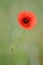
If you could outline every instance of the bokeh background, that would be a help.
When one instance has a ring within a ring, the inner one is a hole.
[[[0,65],[43,65],[43,0],[0,0]],[[21,28],[20,27],[18,24],[18,22],[17,17],[19,12],[23,12],[21,11],[31,11],[35,13],[37,17],[37,23],[36,27],[32,30],[25,30]]]

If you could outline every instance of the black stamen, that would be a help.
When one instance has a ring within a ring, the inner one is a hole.
[[[29,20],[26,18],[23,19],[24,24],[28,24]]]

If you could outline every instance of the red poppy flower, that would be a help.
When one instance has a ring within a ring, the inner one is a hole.
[[[21,12],[20,14],[19,12],[18,18],[18,22],[21,27],[26,30],[32,30],[35,26],[37,21],[36,16],[33,12]]]

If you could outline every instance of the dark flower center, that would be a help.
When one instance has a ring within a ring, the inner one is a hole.
[[[23,19],[24,24],[28,24],[29,22],[30,21],[26,18]]]

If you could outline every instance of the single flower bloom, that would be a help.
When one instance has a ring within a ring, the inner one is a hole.
[[[32,12],[21,12],[20,14],[19,12],[18,19],[18,23],[20,26],[21,27],[26,30],[32,30],[35,26],[37,22],[36,15]]]

